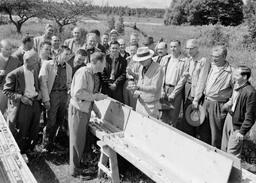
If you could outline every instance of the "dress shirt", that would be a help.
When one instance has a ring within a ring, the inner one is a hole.
[[[171,85],[175,86],[179,80],[179,58],[177,58],[171,57],[171,58],[167,66],[165,76],[165,84]]]
[[[29,98],[32,98],[38,95],[38,93],[36,91],[35,86],[34,75],[33,71],[31,71],[27,69],[24,67],[23,66],[24,70],[25,84],[25,90],[24,95]]]
[[[206,82],[205,93],[206,97],[210,98],[213,100],[221,101],[225,102],[226,101],[231,97],[232,91],[232,71],[231,67],[227,61],[226,64],[223,66],[219,67],[217,66],[213,63],[211,64],[211,68]]]

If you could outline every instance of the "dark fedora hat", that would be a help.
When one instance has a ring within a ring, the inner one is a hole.
[[[187,108],[185,112],[185,116],[187,123],[191,125],[192,126],[196,127],[202,125],[205,119],[205,114],[206,116],[204,108],[200,105],[199,105],[198,109],[193,108],[191,103]]]

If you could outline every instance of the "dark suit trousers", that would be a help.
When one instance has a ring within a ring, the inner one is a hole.
[[[221,112],[221,107],[224,103],[223,102],[213,101],[212,101],[205,99],[203,106],[206,112],[206,117],[204,122],[200,127],[201,134],[200,135],[200,139],[205,142],[211,145],[220,149],[221,147],[221,143],[223,128],[226,116],[226,113]]]
[[[33,148],[37,140],[39,130],[39,126],[41,111],[40,102],[38,101],[33,101],[33,102],[32,106],[28,105],[26,105],[21,102],[18,110],[17,121],[17,129],[19,129],[18,135],[16,140],[22,153],[29,149],[29,148]]]

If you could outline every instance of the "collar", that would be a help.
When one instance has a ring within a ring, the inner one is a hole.
[[[6,57],[2,55],[4,54],[0,53],[0,56],[6,61],[8,61],[9,57]]]
[[[232,73],[230,72],[232,72],[232,68],[229,63],[230,62],[224,61],[226,62],[223,66],[219,67],[222,68],[224,71]],[[212,61],[211,65],[215,65],[215,66],[217,65],[213,62]]]
[[[60,67],[66,68],[64,67],[66,67],[66,63],[65,62],[62,64],[61,64],[57,62],[57,66]]]
[[[247,81],[241,84],[235,83],[234,88],[235,91],[238,91],[248,85],[250,85],[250,83],[251,82]]]

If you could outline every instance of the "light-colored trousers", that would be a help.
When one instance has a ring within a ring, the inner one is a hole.
[[[86,136],[88,128],[88,125],[90,117],[90,113],[86,113],[81,111],[76,108],[71,104],[69,104],[69,115],[68,119],[69,123],[70,141],[70,173],[72,174],[74,173],[76,168],[80,168],[80,163],[83,156],[84,148],[85,148]]]
[[[231,154],[232,154],[238,158],[241,158],[242,149],[243,145],[243,141],[241,140],[237,140],[236,138],[236,134],[240,131],[238,130],[234,130],[232,120],[232,116],[229,114],[228,114],[225,121],[223,129],[222,141],[221,146],[221,150],[222,150]]]

